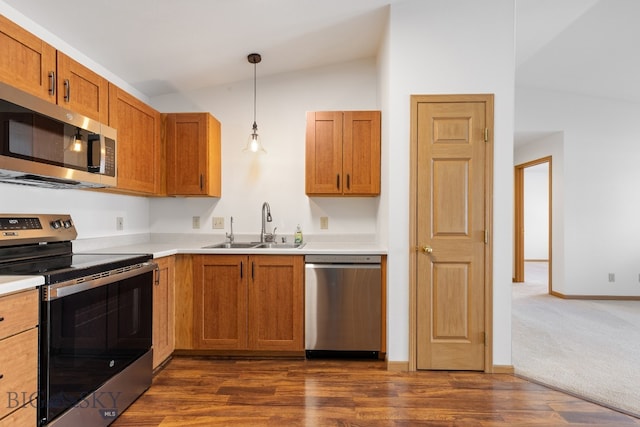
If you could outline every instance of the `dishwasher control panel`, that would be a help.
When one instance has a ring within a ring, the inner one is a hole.
[[[381,264],[381,255],[351,255],[343,254],[339,255],[325,254],[310,254],[305,256],[305,263],[330,264]]]

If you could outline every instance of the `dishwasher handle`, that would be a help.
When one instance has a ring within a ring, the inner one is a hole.
[[[342,254],[338,255],[334,254],[307,254],[305,257],[305,263],[314,265],[323,264],[335,265],[346,264],[356,265],[367,264],[380,264],[382,256],[378,255],[346,254]]]
[[[304,268],[321,269],[380,269],[382,265],[378,264],[328,264],[306,263]]]

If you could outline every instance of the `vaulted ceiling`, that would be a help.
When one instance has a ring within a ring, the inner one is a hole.
[[[149,97],[167,93],[201,88],[250,78],[254,70],[245,57],[252,52],[262,53],[263,59],[259,67],[260,76],[310,68],[374,56],[378,49],[387,18],[388,5],[406,0],[63,0],[56,1],[32,0],[1,0],[90,57]],[[640,24],[640,0],[516,0],[516,84],[617,98],[640,103]]]

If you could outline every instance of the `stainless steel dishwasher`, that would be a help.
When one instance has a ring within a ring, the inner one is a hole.
[[[381,340],[381,257],[376,255],[305,255],[305,347],[307,357],[350,357],[377,358],[380,350]]]

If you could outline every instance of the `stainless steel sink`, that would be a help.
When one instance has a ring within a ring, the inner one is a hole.
[[[253,248],[261,244],[259,243],[261,242],[236,242],[232,243],[228,242],[224,242],[222,243],[216,244],[203,247],[204,248],[209,248],[213,249],[224,248],[230,249],[239,248]]]
[[[256,242],[236,242],[232,243],[228,242],[225,242],[202,247],[208,249],[293,249],[300,248],[304,246],[304,244],[294,243],[282,243],[268,242],[264,243]]]
[[[257,248],[266,249],[268,248],[273,249],[292,249],[301,248],[305,245],[304,244],[296,243],[286,243],[266,242],[268,243],[262,243],[255,247]]]

